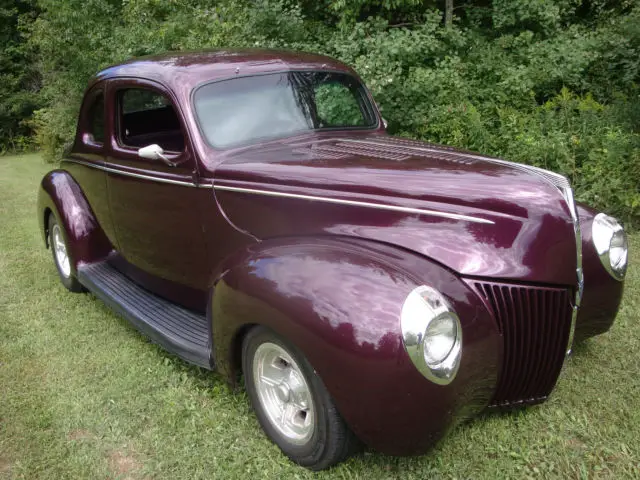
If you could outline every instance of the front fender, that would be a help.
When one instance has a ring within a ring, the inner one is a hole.
[[[240,337],[249,325],[258,324],[266,326],[296,345],[305,355],[331,394],[339,411],[356,435],[373,448],[388,454],[412,454],[424,452],[455,423],[478,412],[487,405],[495,388],[501,354],[501,344],[494,320],[476,295],[454,274],[423,257],[398,249],[361,240],[315,239],[266,241],[249,249],[240,261],[226,271],[217,284],[212,302],[214,348],[217,367],[230,378],[237,374]],[[411,362],[404,349],[400,326],[400,312],[407,293],[422,284],[433,286],[447,297],[460,317],[463,331],[463,345],[461,365],[457,377],[447,386],[436,385],[421,375]]]
[[[113,248],[96,219],[80,187],[69,173],[63,170],[53,170],[45,175],[42,180],[38,194],[37,208],[40,230],[46,245],[48,248],[48,214],[53,213],[64,228],[64,234],[69,248],[74,272],[80,263],[90,263],[104,259]]]
[[[592,238],[592,226],[594,217],[598,212],[582,204],[578,204],[578,213],[580,221],[582,242],[584,285],[583,295],[576,322],[574,341],[579,342],[586,339],[606,332],[612,326],[618,311],[622,298],[624,286],[624,281],[619,281],[613,278],[605,269],[596,251]]]

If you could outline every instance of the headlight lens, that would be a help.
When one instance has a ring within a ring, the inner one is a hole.
[[[401,324],[405,349],[417,369],[427,378],[437,384],[446,385],[454,379],[459,367],[461,356],[462,334],[459,318],[450,306],[444,296],[434,289],[423,285],[412,290],[405,300],[401,315]]]
[[[623,280],[626,274],[628,259],[628,243],[626,234],[623,228],[616,219],[605,214],[601,213],[594,217],[592,228],[592,239],[596,250],[605,268],[612,276],[618,280]]]
[[[424,342],[424,357],[427,364],[432,366],[441,363],[449,355],[455,344],[457,337],[457,326],[455,320],[451,315],[446,314],[438,317],[431,321],[427,327]]]

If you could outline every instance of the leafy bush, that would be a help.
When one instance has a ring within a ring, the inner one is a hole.
[[[443,26],[443,1],[381,0],[36,0],[38,17],[30,22],[27,50],[39,52],[38,70],[43,82],[31,124],[36,127],[36,140],[49,159],[58,158],[74,131],[77,112],[87,80],[99,69],[131,57],[171,50],[235,47],[277,47],[324,53],[345,61],[360,73],[379,104],[392,133],[444,143],[545,167],[565,174],[571,178],[579,198],[622,217],[629,223],[640,225],[639,197],[640,99],[637,83],[640,76],[640,8],[635,0],[457,0],[453,26]]]

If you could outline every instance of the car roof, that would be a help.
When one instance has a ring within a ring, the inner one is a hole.
[[[356,74],[350,67],[328,56],[292,51],[261,49],[222,49],[215,50],[180,52],[168,52],[163,54],[136,58],[100,71],[90,82],[90,86],[101,80],[126,77],[141,78],[157,81],[173,89],[190,89],[201,83],[231,77],[235,75],[247,75],[290,70],[333,70],[352,74]]]

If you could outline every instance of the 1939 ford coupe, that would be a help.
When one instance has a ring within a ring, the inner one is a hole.
[[[188,362],[218,371],[233,384],[243,375],[247,393],[265,433],[295,462],[312,469],[326,468],[345,458],[361,443],[393,456],[423,453],[455,425],[486,408],[533,404],[547,399],[575,341],[608,331],[618,311],[627,264],[627,238],[617,220],[575,202],[568,179],[548,171],[446,147],[390,136],[370,94],[352,68],[325,56],[277,51],[237,50],[173,54],[139,59],[103,70],[89,83],[80,112],[76,137],[60,166],[43,177],[38,199],[38,220],[63,285],[72,292],[91,291],[151,339]]]

